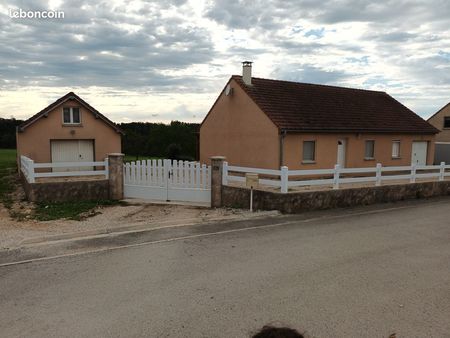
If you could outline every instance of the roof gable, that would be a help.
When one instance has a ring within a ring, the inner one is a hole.
[[[426,120],[429,121],[432,119],[447,108],[448,107],[450,106],[450,102],[448,103],[441,108],[435,113]]]
[[[123,130],[117,126],[117,125],[86,102],[73,92],[70,92],[65,95],[54,102],[42,110],[23,122],[17,129],[21,132],[23,131],[41,118],[48,116],[49,112],[53,110],[63,104],[69,100],[74,100],[78,102],[82,106],[93,114],[115,130],[115,131],[119,133],[124,134]]]
[[[222,90],[219,94],[211,107],[208,112],[203,119],[199,126],[199,130],[200,130],[210,116],[216,106],[219,102],[220,100],[224,98],[224,94],[226,97],[225,91],[228,85],[229,85],[233,86],[236,81],[235,77],[230,77],[230,78],[226,83]],[[273,122],[268,115],[263,112],[259,106],[255,103],[254,103],[259,111],[271,122],[273,123]],[[245,90],[243,90],[244,92],[245,94]],[[276,124],[275,127],[277,127]]]
[[[250,97],[273,122],[281,130],[289,132],[378,132],[431,134],[440,132],[431,125],[385,92],[340,87],[255,78],[252,78],[252,85],[248,86],[244,84],[241,76],[233,75],[232,77]]]

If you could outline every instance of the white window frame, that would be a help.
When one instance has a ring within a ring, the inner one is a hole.
[[[373,139],[366,139],[364,143],[364,159],[367,160],[374,160],[375,158],[375,140]],[[372,142],[373,144],[373,153],[371,157],[366,156],[367,144],[368,142]]]
[[[304,140],[302,144],[302,163],[308,164],[309,163],[315,163],[316,161],[316,140]],[[305,150],[305,143],[308,142],[313,143],[314,147],[313,148],[313,159],[305,159],[305,153],[304,148]]]
[[[63,107],[62,112],[62,121],[64,125],[80,125],[82,120],[81,115],[81,111],[80,107]],[[73,110],[74,108],[78,109],[79,115],[79,122],[73,122]],[[65,122],[64,119],[64,111],[65,109],[69,109],[70,121],[71,122]]]
[[[399,140],[393,140],[392,143],[392,157],[393,159],[397,159],[401,158],[401,141]],[[394,153],[395,148],[394,146],[398,143],[397,154]]]

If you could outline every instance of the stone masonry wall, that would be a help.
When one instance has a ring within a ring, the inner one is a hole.
[[[105,200],[109,199],[109,182],[107,179],[101,180],[79,181],[61,182],[29,183],[24,179],[23,184],[26,195],[29,201],[36,202],[45,202],[43,201],[54,202],[88,200]]]
[[[441,182],[429,182],[409,184],[381,186],[377,187],[351,188],[335,190],[307,192],[299,192],[283,194],[276,192],[271,192],[259,190],[254,190],[253,195],[253,208],[261,210],[278,210],[284,213],[300,213],[306,211],[355,206],[398,201],[412,199],[450,195],[450,181],[443,181]],[[250,190],[246,188],[226,186],[222,186],[222,206],[226,207],[243,208],[249,208]]]

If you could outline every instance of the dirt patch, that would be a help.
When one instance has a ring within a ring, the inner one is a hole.
[[[12,203],[9,207],[9,213],[11,217],[19,221],[31,219],[34,209],[34,203],[28,202],[26,198],[25,193],[20,183],[20,180],[16,174],[13,179],[14,179],[14,188],[13,192],[9,194],[10,200],[11,198]]]
[[[244,219],[262,216],[273,215],[275,212],[259,212],[251,213],[245,210],[229,209],[212,209],[194,206],[168,205],[140,203],[136,204],[99,207],[90,212],[89,216],[80,221],[70,220],[38,221],[26,219],[18,220],[12,220],[6,208],[0,207],[0,249],[10,248],[20,246],[23,241],[29,241],[37,238],[68,234],[81,235],[98,230],[103,230],[107,232],[118,231],[124,231],[128,228],[137,229],[151,228],[187,224],[193,224],[222,221],[236,219]]]
[[[25,194],[19,180],[15,176],[14,181],[15,188],[9,195],[8,209],[0,203],[0,250],[19,246],[23,243],[54,236],[63,236],[71,234],[75,236],[82,236],[86,234],[101,231],[107,232],[122,231],[129,229],[140,229],[189,224],[195,224],[207,222],[215,222],[234,219],[244,219],[274,214],[274,212],[261,212],[251,213],[247,210],[233,209],[213,209],[197,206],[189,206],[166,204],[151,204],[137,200],[131,200],[124,204],[99,206],[79,215],[78,220],[61,219],[48,221],[36,221],[36,213],[38,209],[35,204],[26,201]]]

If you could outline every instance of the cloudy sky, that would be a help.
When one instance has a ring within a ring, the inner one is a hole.
[[[116,0],[1,0],[0,7],[0,117],[27,118],[69,91],[74,91],[116,122],[139,121],[157,121],[168,122],[173,119],[200,122],[231,74],[241,74],[241,60],[253,60],[253,76],[315,83],[329,84],[386,91],[425,118],[450,101],[450,2],[446,0],[379,0],[273,0],[269,1],[223,0],[213,1],[191,0],[138,1]],[[64,19],[23,19],[10,17],[11,10],[64,10]]]

